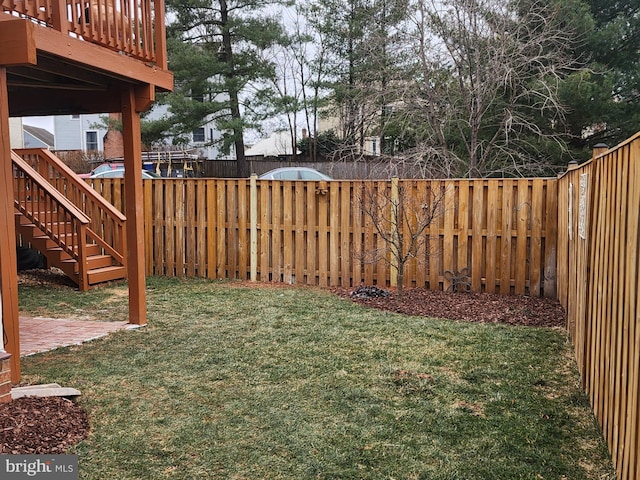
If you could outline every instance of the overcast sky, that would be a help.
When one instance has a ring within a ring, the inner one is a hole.
[[[23,124],[38,127],[43,128],[47,130],[53,134],[53,117],[43,116],[45,117],[23,117]]]

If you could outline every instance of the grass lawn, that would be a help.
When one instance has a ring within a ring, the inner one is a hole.
[[[79,454],[81,479],[480,479],[614,479],[606,448],[580,385],[566,333],[558,330],[466,323],[398,315],[364,308],[319,289],[272,287],[253,288],[234,283],[152,278],[148,280],[148,327],[119,332],[104,339],[23,359],[23,381],[34,383],[56,382],[82,390],[81,405],[90,413],[91,435],[72,452]],[[62,316],[87,314],[116,319],[126,318],[127,307],[122,284],[86,292],[23,286],[20,290],[21,311]]]

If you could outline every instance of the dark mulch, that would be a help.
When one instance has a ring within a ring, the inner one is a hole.
[[[566,323],[566,315],[560,303],[555,299],[524,296],[491,294],[487,293],[452,293],[415,288],[404,290],[401,301],[393,290],[383,290],[376,287],[359,287],[355,289],[333,288],[333,292],[360,304],[383,310],[410,315],[477,322],[542,327],[563,327]]]
[[[32,397],[23,397],[4,404],[0,405],[0,454],[61,454],[86,437],[89,430],[89,424],[86,412],[71,400],[57,397],[40,398]]]
[[[87,436],[89,429],[88,416],[84,409],[72,401],[65,398],[55,397],[38,398],[34,397],[23,397],[4,404],[0,404],[0,454],[62,454]],[[30,270],[19,272],[19,284],[33,286],[46,286],[50,288],[75,288],[74,284],[59,270],[53,268],[46,270]]]

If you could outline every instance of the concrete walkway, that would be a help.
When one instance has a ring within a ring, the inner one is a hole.
[[[25,356],[46,351],[65,346],[78,345],[84,342],[105,336],[111,332],[133,327],[126,322],[104,322],[62,319],[57,319],[38,317],[34,318],[20,316],[20,344],[21,356]]]

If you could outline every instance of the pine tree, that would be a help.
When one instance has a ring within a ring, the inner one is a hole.
[[[260,109],[256,99],[269,99],[269,95],[259,95],[258,91],[275,75],[274,64],[262,57],[262,51],[283,38],[282,28],[279,22],[268,15],[268,7],[276,2],[269,0],[167,0],[168,16],[175,19],[167,28],[170,67],[175,74],[175,91],[163,99],[169,106],[173,126],[169,134],[178,140],[212,119],[222,134],[220,146],[224,153],[234,150],[237,160],[237,176],[245,178],[249,174],[244,152],[244,133],[247,127],[252,125],[252,113]]]
[[[581,23],[582,31],[580,47],[575,55],[586,62],[585,68],[567,78],[562,87],[562,101],[569,107],[566,125],[570,138],[570,144],[574,156],[585,159],[590,157],[591,150],[595,144],[604,142],[612,147],[640,130],[640,3],[636,0],[582,0],[581,5],[573,10],[581,12],[575,21]]]

